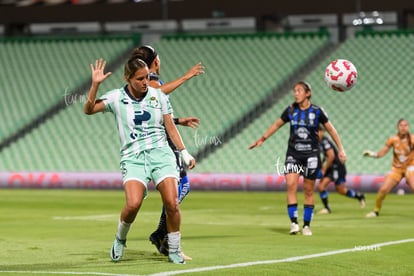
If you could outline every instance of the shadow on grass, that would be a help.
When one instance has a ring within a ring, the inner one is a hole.
[[[119,262],[114,262],[110,259],[109,252],[108,253],[100,251],[98,253],[97,251],[86,254],[71,254],[69,255],[84,256],[84,261],[74,263],[56,262],[42,263],[31,263],[12,265],[0,265],[0,271],[4,272],[6,271],[21,272],[23,275],[26,271],[28,273],[39,272],[37,273],[52,271],[58,272],[68,270],[72,271],[87,270],[98,268],[102,269],[104,267],[116,266],[118,267],[129,266],[132,264],[138,264],[143,261],[145,264],[152,263],[156,264],[168,262],[168,257],[165,256],[153,251],[148,251],[129,249],[125,249],[123,259]]]
[[[289,235],[289,231],[288,227],[272,227],[268,229],[272,232],[274,232],[285,235]]]

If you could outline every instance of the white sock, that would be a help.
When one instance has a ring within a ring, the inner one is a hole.
[[[130,229],[131,223],[127,223],[123,221],[119,221],[117,234],[117,238],[121,240],[126,240],[127,235]]]
[[[179,231],[175,232],[172,232],[168,233],[168,240],[169,252],[175,252],[180,251],[180,245],[181,235]]]

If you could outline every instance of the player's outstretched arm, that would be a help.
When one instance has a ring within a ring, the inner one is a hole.
[[[194,128],[194,129],[198,127],[200,123],[200,119],[196,117],[184,117],[180,118],[176,118],[174,119],[177,125],[178,124],[182,126],[186,126],[189,127]]]
[[[159,87],[165,94],[168,94],[172,92],[177,88],[183,84],[185,82],[195,76],[197,76],[204,73],[204,71],[205,67],[203,66],[201,62],[195,64],[186,74],[179,78],[175,80],[165,83]]]
[[[365,157],[369,157],[376,158],[377,156],[377,152],[372,151],[368,150],[364,150],[363,152],[363,156]]]
[[[264,135],[248,147],[249,150],[262,145],[266,139],[267,139],[276,132],[279,128],[285,124],[285,122],[280,118],[278,118],[267,130]]]
[[[384,145],[384,146],[380,151],[376,152],[367,150],[363,151],[363,156],[366,157],[376,158],[380,158],[386,155],[390,148],[388,145]]]

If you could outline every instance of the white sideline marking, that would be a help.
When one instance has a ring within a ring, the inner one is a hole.
[[[176,271],[162,272],[154,274],[150,274],[149,276],[162,276],[175,275],[189,273],[194,273],[208,271],[223,269],[244,267],[258,265],[267,264],[271,264],[298,261],[308,259],[334,255],[339,254],[357,251],[364,251],[358,248],[345,249],[314,254],[302,256],[292,257],[276,260],[272,260],[251,262],[234,264],[229,265],[213,266],[208,267],[185,270]],[[393,241],[381,243],[365,246],[362,248],[380,248],[386,246],[404,243],[414,242],[414,239],[404,239],[406,240]]]
[[[332,251],[301,256],[291,257],[283,259],[274,260],[270,260],[250,262],[226,265],[214,266],[199,268],[184,270],[173,271],[163,272],[152,274],[147,275],[150,276],[165,276],[208,271],[223,269],[236,268],[243,267],[266,264],[272,264],[288,262],[293,262],[302,260],[335,255],[344,253],[360,251],[364,251],[364,249],[380,249],[381,247],[399,244],[406,243],[414,242],[414,239],[407,239],[403,240],[393,241],[357,247]],[[115,276],[141,276],[138,274],[119,274],[96,272],[63,272],[41,271],[14,271],[0,270],[0,273],[16,273],[39,274],[50,274],[73,275],[92,275]]]

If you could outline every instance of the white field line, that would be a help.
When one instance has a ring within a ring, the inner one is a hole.
[[[176,275],[188,273],[193,273],[216,270],[234,268],[244,267],[257,265],[270,264],[282,263],[289,262],[293,262],[302,260],[334,255],[339,254],[358,251],[369,250],[378,250],[382,247],[387,246],[404,243],[414,242],[414,239],[404,239],[406,240],[393,241],[375,244],[366,246],[362,246],[348,249],[337,250],[314,254],[301,256],[291,257],[283,259],[273,260],[257,261],[253,262],[241,263],[227,265],[215,266],[185,270],[176,271],[162,272],[154,274],[150,274],[149,276],[161,276]]]
[[[331,251],[301,256],[291,257],[282,259],[272,260],[257,261],[253,262],[239,263],[227,265],[213,266],[190,269],[186,270],[182,270],[163,272],[152,274],[146,276],[166,276],[209,271],[233,268],[247,267],[249,266],[269,264],[292,262],[334,255],[352,252],[360,251],[379,250],[383,247],[388,246],[399,244],[414,242],[414,239],[406,239],[404,240],[393,241],[351,248]],[[141,276],[138,274],[115,274],[111,273],[91,272],[70,272],[36,271],[14,271],[0,270],[0,274],[3,273],[13,274],[13,273],[37,274],[74,275],[91,275],[114,276]]]

